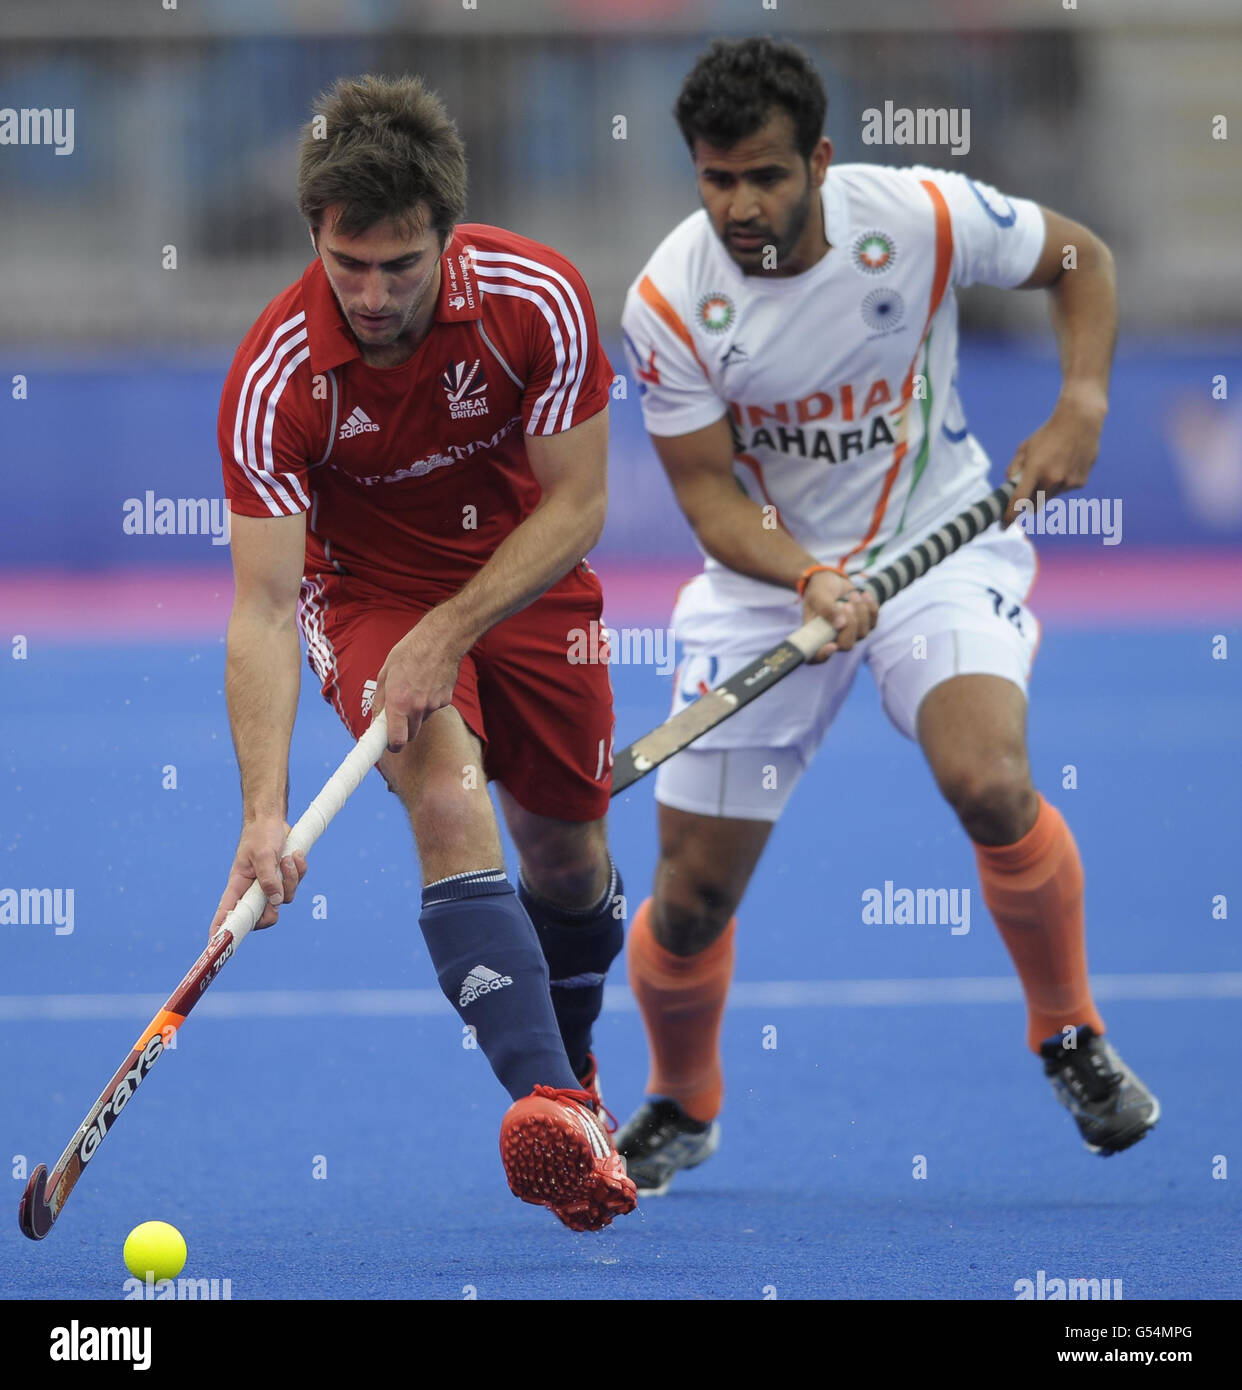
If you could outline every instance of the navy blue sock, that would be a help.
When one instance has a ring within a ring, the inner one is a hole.
[[[623,887],[617,867],[610,861],[610,881],[600,902],[582,911],[562,909],[535,894],[520,875],[518,895],[534,926],[549,967],[551,998],[564,1046],[576,1074],[581,1077],[586,1070],[593,1026],[602,1008],[605,975],[624,945]]]
[[[549,994],[548,970],[535,932],[502,868],[456,875],[424,887],[420,923],[442,989],[466,1025],[473,1027],[479,1045],[498,1078],[514,1100],[529,1094],[536,1084],[577,1089],[580,1084],[566,1056]]]

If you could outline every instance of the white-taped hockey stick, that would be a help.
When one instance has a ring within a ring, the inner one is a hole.
[[[117,1119],[191,1010],[261,917],[268,899],[256,880],[226,917],[206,948],[146,1028],[81,1125],[50,1174],[41,1163],[31,1175],[19,1205],[19,1227],[30,1239],[43,1239],[51,1229],[76,1182]],[[289,832],[283,854],[309,850],[382,754],[387,744],[386,714],[381,711]]]

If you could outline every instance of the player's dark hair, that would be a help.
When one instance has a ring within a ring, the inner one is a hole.
[[[808,160],[824,131],[828,100],[822,80],[807,55],[793,44],[759,37],[739,40],[714,39],[684,80],[674,108],[674,115],[692,154],[696,138],[724,150],[759,131],[775,107],[785,110],[795,125],[795,146],[803,159]]]
[[[319,229],[327,206],[342,205],[334,228],[352,237],[389,218],[412,230],[411,213],[420,202],[429,205],[431,223],[443,242],[466,211],[467,162],[463,143],[439,96],[414,75],[391,78],[372,74],[340,80],[315,100],[313,117],[303,129],[299,149],[298,206],[310,227]]]

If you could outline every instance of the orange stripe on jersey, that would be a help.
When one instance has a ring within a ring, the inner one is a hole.
[[[698,353],[690,332],[674,308],[664,297],[648,276],[644,275],[637,286],[641,297],[665,323],[669,328],[690,350],[706,376],[708,376],[708,370]]]
[[[935,211],[936,257],[930,306],[924,330],[925,334],[932,318],[939,307],[948,282],[953,250],[952,226],[948,206],[939,188],[931,180],[922,180],[921,184],[928,193]]]
[[[921,184],[928,193],[934,208],[936,248],[929,308],[921,338],[902,385],[901,402],[903,437],[895,444],[893,461],[885,476],[867,533],[839,562],[841,566],[868,546],[880,528],[894,484],[908,450],[908,407],[913,395],[914,368],[926,342],[931,321],[940,306],[948,282],[953,250],[952,226],[947,204],[938,187],[929,180],[920,180]]]

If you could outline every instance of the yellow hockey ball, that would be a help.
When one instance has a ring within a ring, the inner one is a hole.
[[[163,1221],[147,1221],[134,1228],[126,1239],[124,1246],[124,1262],[134,1276],[144,1280],[150,1275],[154,1280],[173,1279],[180,1273],[186,1263],[187,1251],[185,1240],[177,1228]]]

